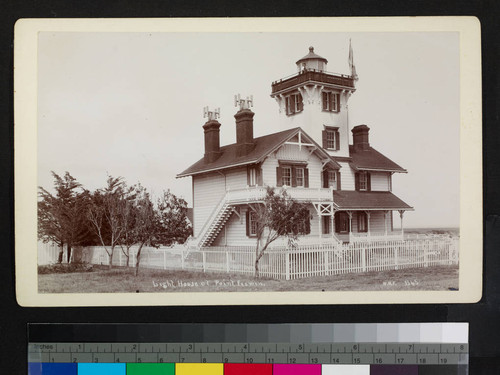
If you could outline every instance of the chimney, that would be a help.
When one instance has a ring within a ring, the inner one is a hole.
[[[236,134],[237,152],[237,156],[242,156],[246,155],[253,150],[255,146],[253,136],[253,118],[255,114],[249,109],[240,109],[234,116],[236,120]]]
[[[204,156],[205,162],[210,163],[218,159],[221,154],[220,149],[220,136],[219,136],[221,124],[217,120],[213,119],[209,119],[203,126],[204,131],[205,145],[205,152]]]
[[[360,125],[356,126],[352,129],[353,137],[353,142],[354,148],[356,151],[363,150],[368,150],[370,146],[369,141],[369,130],[370,130],[368,126],[363,124],[364,125]]]

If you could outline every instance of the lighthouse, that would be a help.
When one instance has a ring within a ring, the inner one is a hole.
[[[355,92],[355,84],[357,77],[352,59],[352,53],[350,49],[349,64],[351,68],[351,75],[338,74],[327,72],[328,60],[314,52],[314,47],[311,46],[307,55],[296,61],[297,72],[293,75],[273,82],[271,95],[278,104],[280,116],[280,126],[282,130],[300,127],[320,145],[324,147],[331,156],[349,157],[349,141],[348,102],[350,95]]]

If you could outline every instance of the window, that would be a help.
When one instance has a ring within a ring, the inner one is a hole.
[[[331,221],[331,217],[329,216],[322,216],[323,228],[322,234],[328,234],[330,233]]]
[[[292,184],[292,168],[290,167],[283,167],[282,170],[282,185],[289,186],[293,185]]]
[[[358,212],[357,216],[358,222],[358,232],[367,232],[368,230],[368,218],[366,213],[364,212]]]
[[[360,172],[355,174],[355,180],[356,190],[361,191],[371,191],[371,177],[369,173],[365,172]]]
[[[365,173],[360,173],[359,178],[359,190],[367,190],[367,174]]]
[[[261,186],[262,184],[262,175],[260,166],[252,166],[247,168],[247,185],[250,186]]]
[[[323,175],[323,188],[331,188],[334,190],[340,190],[341,188],[341,183],[340,179],[341,175],[340,176],[340,171],[330,169],[326,169],[322,171]]]
[[[340,148],[340,139],[338,127],[333,127],[325,126],[325,130],[323,130],[323,135],[322,133],[323,141],[323,148],[329,149],[332,150],[339,150]]]
[[[337,172],[332,170],[329,170],[328,173],[328,187],[330,187],[334,189],[335,190],[337,190]]]
[[[349,217],[347,213],[345,212],[337,212],[335,215],[335,224],[336,232],[339,233],[348,233],[350,228]]]
[[[340,100],[339,94],[332,92],[323,92],[322,95],[322,107],[324,111],[337,112],[339,112],[340,104]]]
[[[256,213],[253,211],[247,211],[247,236],[252,237],[257,237],[258,233],[258,223]]]
[[[309,177],[308,170],[305,166],[305,164],[285,164],[280,162],[280,166],[277,169],[277,183],[276,181],[277,186],[303,187],[308,188],[309,186]]]
[[[296,181],[296,186],[299,187],[304,187],[304,168],[297,168],[295,169],[296,173],[296,177],[295,175]]]
[[[303,109],[303,101],[302,96],[299,92],[295,94],[291,94],[285,98],[286,107],[286,111],[287,115],[291,115],[302,111]]]

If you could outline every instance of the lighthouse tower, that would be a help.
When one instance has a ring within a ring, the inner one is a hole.
[[[355,82],[357,78],[352,60],[352,52],[350,51],[349,61],[352,74],[348,75],[336,74],[327,72],[327,59],[316,54],[313,47],[309,47],[309,53],[297,61],[297,74],[279,80],[272,83],[272,91],[271,96],[278,102],[281,121],[280,125],[283,130],[296,127],[300,127],[333,156],[349,157],[348,99],[355,90]]]

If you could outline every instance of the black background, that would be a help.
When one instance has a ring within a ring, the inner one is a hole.
[[[0,4],[0,75],[1,79],[0,102],[0,168],[1,172],[0,219],[2,224],[0,234],[0,314],[0,374],[26,374],[26,323],[31,322],[83,323],[138,322],[258,323],[399,322],[443,322],[447,321],[470,322],[470,374],[500,374],[500,166],[500,135],[498,103],[500,70],[496,67],[499,60],[498,19],[500,15],[498,2],[494,0],[486,1],[381,1],[366,0],[320,1],[240,1],[236,3],[228,1],[175,1],[103,0],[99,1],[37,0],[28,1],[2,0]],[[477,304],[455,305],[385,305],[317,306],[153,307],[48,308],[23,308],[17,305],[15,297],[14,243],[13,144],[13,29],[15,21],[20,18],[143,17],[239,17],[344,16],[434,16],[461,15],[478,17],[481,23],[482,37],[483,105],[484,248],[483,298]]]

